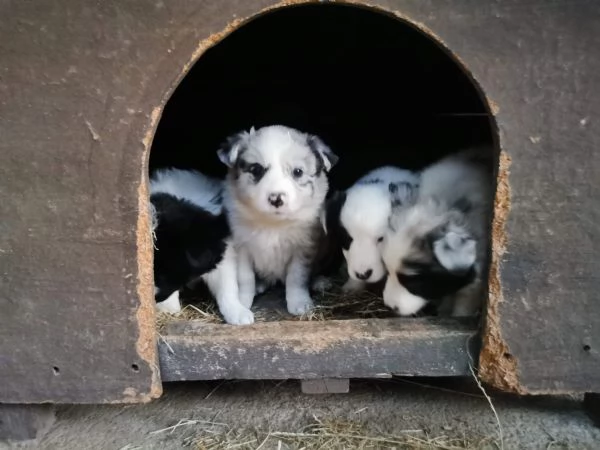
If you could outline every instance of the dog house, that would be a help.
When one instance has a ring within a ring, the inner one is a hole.
[[[464,376],[476,365],[482,380],[500,389],[520,393],[600,392],[600,304],[596,301],[598,282],[600,163],[600,93],[597,88],[600,61],[594,57],[600,34],[600,7],[593,3],[548,5],[544,2],[411,2],[400,0],[362,2],[271,2],[267,0],[206,2],[86,4],[67,0],[35,6],[21,2],[3,6],[0,27],[0,121],[2,166],[0,180],[0,302],[0,410],[5,418],[2,433],[14,432],[16,423],[34,423],[35,410],[20,404],[142,402],[161,396],[161,381],[213,379],[339,379],[401,375]],[[489,144],[497,183],[492,231],[489,291],[482,321],[426,318],[383,318],[324,321],[273,321],[241,327],[178,320],[157,331],[153,294],[152,241],[148,211],[148,168],[172,165],[219,173],[215,150],[227,133],[276,121],[321,135],[342,159],[331,181],[341,188],[373,166],[398,161],[418,167],[440,155],[473,144]],[[17,438],[35,435],[34,425],[21,427]]]

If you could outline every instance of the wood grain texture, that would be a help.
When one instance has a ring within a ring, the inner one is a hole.
[[[385,378],[393,375],[448,376],[460,376],[469,374],[469,356],[467,349],[476,333],[476,325],[469,321],[418,319],[365,319],[356,320],[317,322],[302,322],[292,321],[263,323],[242,327],[194,322],[178,322],[170,324],[163,333],[159,349],[162,380],[169,381],[225,379],[289,379],[342,378]]]
[[[235,17],[244,19],[275,3],[267,0],[170,2],[167,8],[163,3],[105,1],[95,3],[61,0],[43,3],[3,2],[0,6],[0,34],[0,310],[0,402],[96,402],[149,400],[160,392],[154,357],[151,316],[137,313],[143,303],[138,262],[138,195],[146,157],[144,141],[153,112],[162,105],[201,51],[214,43]],[[592,0],[575,2],[447,0],[378,0],[370,2],[408,18],[431,32],[464,63],[492,103],[501,147],[512,159],[509,181],[513,201],[506,226],[508,247],[498,266],[502,289],[495,328],[507,350],[484,362],[491,382],[500,357],[513,358],[519,392],[600,391],[600,304],[597,300],[600,244],[600,151],[600,59],[594,57],[600,44],[600,4]],[[299,369],[299,373],[327,372],[325,365]],[[183,337],[180,345],[195,346],[194,339]],[[412,365],[419,366],[419,357],[411,355]]]

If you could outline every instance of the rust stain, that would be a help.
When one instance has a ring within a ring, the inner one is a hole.
[[[497,188],[494,206],[494,217],[492,227],[492,258],[489,276],[489,293],[486,318],[484,326],[483,343],[479,361],[479,375],[487,383],[501,390],[522,394],[527,393],[519,381],[517,361],[511,353],[506,341],[503,339],[500,321],[500,304],[504,301],[501,280],[500,266],[502,257],[506,250],[507,242],[507,236],[505,228],[511,204],[509,178],[510,156],[502,150],[499,160],[499,170],[497,180]]]
[[[152,372],[150,392],[144,393],[138,393],[132,388],[126,388],[123,401],[128,402],[147,402],[162,395],[162,387],[158,365],[156,317],[154,301],[153,262],[153,248],[150,211],[149,207],[148,174],[147,162],[153,135],[161,112],[161,108],[156,108],[151,112],[150,123],[142,140],[143,147],[141,176],[138,191],[138,218],[136,234],[137,247],[138,280],[137,291],[140,303],[136,313],[136,318],[139,328],[139,337],[135,347],[140,358],[147,363]]]

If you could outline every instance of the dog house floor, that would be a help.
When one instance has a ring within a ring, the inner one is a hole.
[[[175,381],[223,379],[309,379],[332,378],[385,378],[397,375],[410,376],[463,376],[470,374],[470,365],[474,363],[471,356],[477,354],[478,320],[430,317],[410,318],[396,317],[384,306],[380,296],[374,293],[347,295],[337,292],[313,295],[316,305],[314,312],[304,317],[293,317],[286,312],[283,290],[273,289],[255,299],[253,309],[256,321],[253,325],[239,326],[224,324],[213,301],[188,297],[189,303],[178,316],[159,315],[159,351],[162,381]]]

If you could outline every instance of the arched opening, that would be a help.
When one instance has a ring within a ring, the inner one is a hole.
[[[263,14],[242,26],[204,53],[177,87],[165,107],[155,135],[150,156],[150,171],[164,167],[191,168],[206,174],[223,177],[226,169],[218,160],[216,150],[226,137],[241,130],[273,124],[282,124],[321,136],[341,158],[331,174],[330,181],[332,188],[345,189],[368,171],[385,164],[393,164],[412,169],[420,169],[446,155],[473,146],[493,147],[494,131],[487,106],[474,83],[452,56],[421,31],[391,15],[369,8],[338,4],[308,4],[287,7]],[[383,308],[374,317],[392,316]]]

